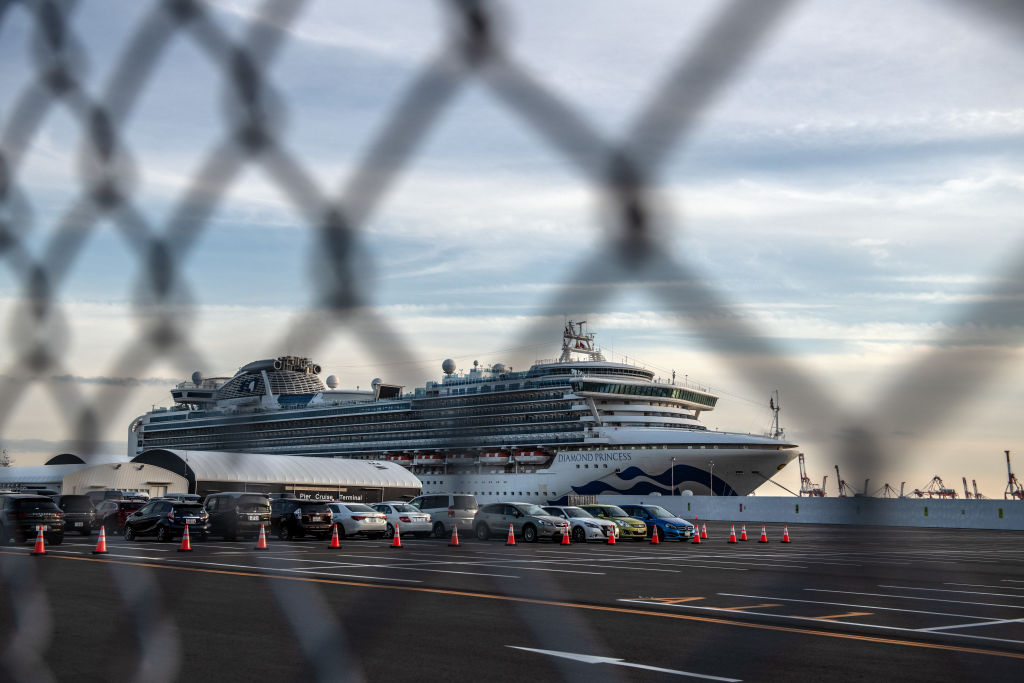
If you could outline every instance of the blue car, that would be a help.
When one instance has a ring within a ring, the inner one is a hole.
[[[695,531],[695,526],[689,522],[678,517],[661,506],[649,504],[642,504],[638,505],[619,505],[628,515],[644,522],[647,527],[648,537],[652,534],[653,528],[657,527],[659,538],[663,540],[691,540]]]

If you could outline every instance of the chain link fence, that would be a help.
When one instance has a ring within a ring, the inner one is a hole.
[[[480,84],[499,106],[537,136],[603,197],[604,211],[592,238],[604,248],[573,267],[562,288],[540,305],[539,320],[603,308],[624,281],[678,283],[650,288],[649,293],[756,387],[786,386],[808,400],[790,407],[791,420],[829,431],[846,460],[869,472],[884,472],[892,453],[884,441],[896,414],[906,430],[928,430],[945,420],[1014,359],[1014,348],[965,350],[952,339],[902,371],[901,379],[863,415],[845,412],[833,389],[793,363],[783,349],[685,261],[662,248],[662,237],[684,228],[658,205],[657,195],[668,160],[691,142],[697,125],[781,26],[801,10],[801,3],[781,0],[721,2],[703,34],[678,56],[650,100],[637,106],[635,119],[617,136],[607,136],[554,85],[538,80],[506,50],[501,14],[488,2],[457,0],[444,4],[450,27],[434,56],[422,65],[370,140],[354,170],[337,188],[325,187],[278,131],[288,107],[270,75],[306,2],[265,2],[239,35],[230,35],[202,1],[150,2],[102,84],[90,90],[83,71],[87,56],[76,32],[75,16],[92,10],[88,2],[45,0],[0,1],[0,27],[17,17],[30,20],[32,77],[21,91],[5,93],[7,118],[0,122],[0,257],[17,290],[15,308],[7,324],[7,364],[0,382],[0,440],[17,407],[35,384],[51,392],[82,455],[96,454],[125,402],[135,398],[121,387],[100,386],[90,394],[74,383],[54,384],[50,377],[75,374],[65,359],[69,309],[62,299],[72,271],[85,255],[90,236],[111,225],[133,256],[141,277],[131,297],[135,311],[135,337],[115,342],[119,352],[108,375],[142,378],[163,360],[180,367],[204,367],[204,351],[187,332],[198,299],[184,271],[224,197],[248,170],[259,169],[277,187],[316,238],[317,247],[304,269],[318,274],[311,285],[317,306],[285,331],[276,346],[310,357],[341,330],[357,328],[370,353],[390,361],[416,361],[395,323],[368,305],[374,280],[360,277],[358,239],[458,96],[469,84]],[[122,137],[147,91],[161,86],[156,74],[174,41],[188,40],[224,80],[225,102],[222,135],[204,151],[198,170],[164,221],[153,221],[138,203],[140,171],[146,165]],[[45,121],[56,109],[73,120],[82,138],[76,161],[77,194],[38,241],[40,208],[31,204],[20,170]],[[274,591],[317,680],[327,680],[342,666],[360,678],[341,629],[310,585],[275,581]],[[4,660],[7,675],[16,680],[41,680],[46,669],[34,644],[47,640],[46,598],[22,563],[4,561],[1,570],[17,623]],[[172,621],[151,619],[137,632],[142,645],[133,678],[151,681],[176,679],[181,646]],[[1012,41],[1024,31],[1024,4],[992,1],[953,4],[966,20]],[[146,570],[116,567],[127,614],[162,613],[159,594]],[[1019,296],[1024,253],[1019,253],[988,301],[962,310],[962,322],[1006,317],[1005,300]],[[523,346],[547,334],[539,325],[519,331]],[[298,626],[312,613],[326,628],[311,634]],[[325,658],[324,642],[340,644]],[[541,634],[549,625],[526,623]],[[754,355],[767,362],[743,362]],[[946,370],[940,384],[934,371]]]

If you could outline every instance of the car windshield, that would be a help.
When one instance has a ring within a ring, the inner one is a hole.
[[[649,506],[645,508],[649,514],[653,517],[658,518],[673,518],[677,516],[660,506]]]
[[[411,505],[407,504],[396,504],[392,505],[393,509],[397,512],[411,512],[416,513],[420,512],[420,510]]]
[[[544,509],[537,505],[533,504],[522,504],[515,507],[525,515],[538,516],[545,516],[549,514]]]
[[[376,511],[366,505],[360,504],[346,504],[345,506],[349,511],[354,512],[368,512],[372,513]]]
[[[476,497],[463,495],[455,495],[453,498],[454,508],[458,510],[473,510],[478,508],[475,498]]]
[[[322,502],[320,503],[303,503],[301,507],[303,514],[313,514],[317,513],[330,512],[330,509],[327,504]]]
[[[267,498],[260,496],[240,496],[237,501],[236,505],[239,511],[244,512],[265,512],[269,504]]]
[[[608,517],[628,517],[628,515],[620,508],[616,506],[604,506],[599,509],[601,514]]]
[[[592,518],[593,516],[587,511],[577,507],[567,507],[563,509],[566,515],[570,518]]]
[[[24,512],[50,512],[59,510],[56,505],[52,500],[45,498],[37,499],[24,499],[17,501],[16,506],[19,511]]]
[[[67,512],[71,512],[75,513],[82,512],[89,512],[93,507],[90,499],[85,497],[80,498],[66,498],[61,500],[60,507]]]

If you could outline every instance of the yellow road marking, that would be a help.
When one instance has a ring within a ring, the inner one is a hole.
[[[678,598],[652,598],[650,599],[663,604],[678,604],[688,602],[696,601],[705,599],[702,597],[680,597]]]
[[[781,604],[768,603],[763,604],[746,606],[729,607],[715,608],[728,611],[738,611],[761,608],[772,607],[777,607]]]
[[[874,614],[869,612],[850,612],[846,613],[817,617],[811,617],[814,619],[825,620],[829,620],[842,618],[847,617],[864,616]]]
[[[175,566],[163,564],[124,561],[92,557],[79,557],[68,555],[47,555],[53,559],[104,563],[211,574],[247,577],[399,591],[416,592],[531,604],[538,605],[663,618],[771,631],[892,645],[1010,658],[1024,660],[1024,653],[1020,653],[963,646],[913,641],[850,633],[817,630],[770,624],[751,623],[722,618],[602,605],[596,605],[445,589],[370,583],[313,577],[302,577],[244,571]],[[40,560],[23,553],[0,550],[0,554],[28,559],[34,563]]]

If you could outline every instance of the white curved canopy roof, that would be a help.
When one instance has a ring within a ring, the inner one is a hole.
[[[421,481],[400,464],[383,461],[227,452],[156,449],[136,456],[132,461],[164,466],[169,457],[175,457],[192,472],[196,481],[221,481],[247,483],[381,487],[404,487],[421,488]]]

